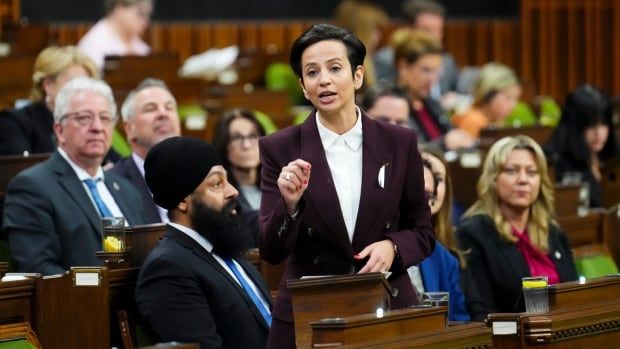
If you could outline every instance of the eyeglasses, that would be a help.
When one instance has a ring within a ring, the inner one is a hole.
[[[97,115],[91,112],[85,111],[81,112],[68,113],[62,116],[59,120],[69,119],[74,120],[78,125],[83,126],[88,126],[92,125],[96,118],[98,117],[101,123],[105,128],[116,123],[118,117],[114,117],[110,114],[105,112]]]
[[[229,144],[235,146],[239,146],[243,145],[246,140],[249,141],[250,145],[253,145],[257,143],[259,138],[260,138],[260,135],[253,133],[254,134],[245,135],[237,134],[233,134],[230,138]]]

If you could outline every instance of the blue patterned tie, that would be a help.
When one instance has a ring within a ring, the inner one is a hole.
[[[263,317],[270,327],[272,321],[271,316],[265,306],[261,301],[259,297],[249,285],[231,258],[222,258],[231,270],[246,292],[260,312]]]
[[[113,215],[102,199],[97,189],[96,185],[97,181],[92,179],[85,179],[84,182],[89,189],[92,197],[98,209],[99,213],[101,217],[113,217]]]

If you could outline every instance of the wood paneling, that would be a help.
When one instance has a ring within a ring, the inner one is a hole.
[[[562,102],[568,92],[583,83],[587,82],[600,88],[607,93],[615,95],[620,94],[620,2],[613,0],[523,0],[521,4],[520,32],[521,42],[521,58],[520,73],[525,79],[537,82],[540,93],[553,96]]]

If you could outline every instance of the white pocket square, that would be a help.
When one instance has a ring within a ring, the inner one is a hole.
[[[381,188],[385,188],[385,168],[387,164],[384,164],[380,169],[378,175],[378,183]]]

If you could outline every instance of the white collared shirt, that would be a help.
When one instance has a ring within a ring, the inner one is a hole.
[[[169,225],[184,233],[195,241],[215,258],[215,259],[239,285],[243,288],[233,272],[222,258],[213,252],[213,245],[203,236],[191,228],[176,223],[170,222]],[[236,260],[232,259],[240,273],[247,283],[253,290],[255,294],[259,296],[260,300],[263,304],[265,309],[270,312],[269,306],[259,288],[255,285],[253,281],[247,274],[244,269]]]
[[[144,164],[145,160],[143,159],[138,155],[134,152],[131,152],[131,157],[143,178],[144,180],[145,175]],[[168,223],[169,219],[167,214],[167,210],[155,204],[162,222],[164,223]],[[152,192],[151,195],[152,197]]]
[[[92,177],[83,169],[69,158],[66,152],[59,146],[57,149],[59,153],[69,164],[74,171],[91,201],[96,212],[100,214],[99,209],[95,202],[87,185],[83,180],[90,179],[95,181],[97,190],[101,198],[114,217],[124,217],[123,213],[115,201],[115,200],[105,184],[104,179],[104,172],[100,165],[96,174]],[[132,222],[128,222],[125,218],[125,225],[127,226]]]
[[[363,155],[362,150],[363,137],[362,126],[362,121],[360,109],[356,106],[357,121],[353,127],[348,131],[340,135],[328,129],[321,124],[318,110],[316,116],[317,127],[325,153],[337,194],[342,214],[350,241],[352,242],[358,213],[361,192]]]

